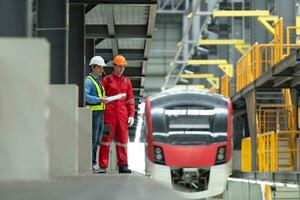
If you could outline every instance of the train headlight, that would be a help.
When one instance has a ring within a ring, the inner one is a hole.
[[[217,159],[218,160],[224,160],[224,155],[222,154],[218,154]]]
[[[162,148],[158,146],[154,146],[154,162],[157,164],[165,164],[165,161],[163,152]]]
[[[216,159],[215,163],[218,164],[223,164],[225,162],[226,154],[226,146],[222,146],[218,148],[217,152]]]

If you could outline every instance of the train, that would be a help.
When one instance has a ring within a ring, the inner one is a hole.
[[[232,104],[229,98],[199,90],[177,89],[170,89],[161,93],[146,98],[145,103],[144,128],[145,144],[145,173],[149,176],[177,192],[186,199],[197,199],[206,198],[218,195],[224,192],[228,178],[232,172]]]

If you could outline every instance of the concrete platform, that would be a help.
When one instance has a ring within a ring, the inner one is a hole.
[[[95,200],[136,200],[168,200],[166,199],[175,200],[181,199],[172,191],[162,186],[144,175],[137,173],[131,174],[97,174],[81,176],[63,178],[47,181],[16,182],[0,182],[0,200],[39,200],[41,199],[46,200]]]

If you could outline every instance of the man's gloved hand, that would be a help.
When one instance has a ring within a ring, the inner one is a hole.
[[[128,120],[128,124],[130,128],[134,123],[134,118],[133,117],[129,117]]]

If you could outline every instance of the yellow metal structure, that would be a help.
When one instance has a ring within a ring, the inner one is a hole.
[[[192,79],[196,79],[207,78],[205,79],[210,78],[214,78],[214,74],[182,74],[181,73],[180,78]]]
[[[269,185],[264,184],[264,191],[263,189],[264,193],[265,200],[272,200],[272,193],[271,186]]]
[[[300,16],[296,16],[296,27],[300,27]],[[300,30],[297,30],[296,35],[300,35]]]
[[[206,79],[211,85],[217,89],[219,89],[219,78],[215,77],[214,78],[214,74],[180,74],[180,78],[189,79]]]
[[[214,10],[213,13],[213,17],[252,17],[265,16],[269,16],[269,10]]]
[[[215,59],[217,60],[189,60],[187,61],[187,65],[200,65],[198,66],[205,65],[216,65],[226,74],[231,77],[233,76],[233,66],[232,64],[228,64],[227,60],[219,59]]]
[[[248,44],[236,44],[235,47],[236,50],[242,54],[243,54],[251,48],[252,47]]]
[[[247,45],[244,40],[232,39],[206,39],[204,40],[199,40],[198,45],[234,45],[236,50],[242,54],[246,53],[245,52],[245,50],[247,50],[251,47],[248,43]]]
[[[219,78],[213,77],[215,78],[209,78],[205,79],[216,89],[219,89]]]
[[[198,45],[230,45],[245,44],[244,40],[234,39],[200,39],[198,43]]]
[[[187,61],[187,65],[217,65],[224,64],[228,64],[227,60],[223,59],[225,60],[221,59],[211,60],[193,60],[191,59]]]
[[[232,96],[231,95],[231,92],[230,87],[231,89],[230,85],[231,87],[231,79],[228,75],[224,75],[221,79],[221,95],[228,97]]]
[[[224,72],[226,72],[224,73],[230,77],[233,77],[233,65],[231,64],[221,64],[219,65],[218,65],[220,69]]]
[[[182,88],[191,89],[195,88],[200,89],[208,90],[204,85],[200,84],[198,85],[175,85],[175,88]]]
[[[297,171],[297,152],[300,150],[297,146],[296,138],[300,133],[299,131],[273,131],[257,135],[257,144],[258,168],[259,172],[276,172],[280,170],[289,171]],[[287,141],[290,145],[283,148],[280,143]],[[289,138],[294,138],[294,140],[289,141]],[[281,160],[284,159],[284,161]]]
[[[218,92],[217,91],[218,89],[214,86],[210,88],[209,91],[209,92],[214,94]]]
[[[241,171],[246,172],[251,172],[252,170],[252,153],[251,142],[251,138],[249,137],[242,139],[241,157]]]
[[[261,16],[257,18],[257,21],[265,27],[268,32],[274,35],[275,32],[274,25],[275,24],[277,23],[279,19],[278,16]]]
[[[274,65],[284,58],[283,53],[283,19],[281,18],[274,26],[275,30],[274,39],[272,43],[268,44],[260,44],[256,43],[239,59],[236,65],[236,75],[237,79],[236,90],[237,92],[246,86],[251,83],[256,79],[263,73],[267,71]]]

